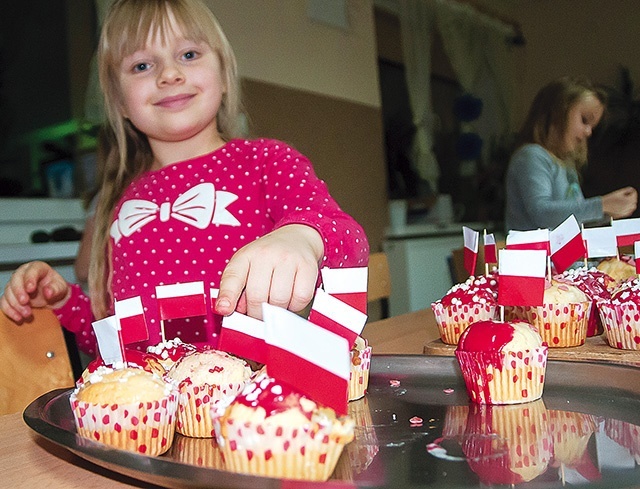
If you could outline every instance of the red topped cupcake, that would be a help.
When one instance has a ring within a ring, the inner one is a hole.
[[[166,371],[164,367],[154,355],[153,355],[136,350],[124,349],[126,364],[119,364],[111,366],[106,366],[102,358],[96,358],[89,363],[76,383],[79,386],[88,381],[89,377],[94,373],[100,370],[109,369],[112,367],[117,369],[126,367],[135,368],[139,368],[151,373],[161,376],[165,375]]]
[[[615,280],[608,274],[594,267],[587,269],[585,266],[577,269],[569,269],[564,272],[553,277],[557,282],[572,284],[581,290],[591,301],[589,316],[587,327],[587,336],[590,337],[603,333],[603,327],[598,310],[597,303],[603,300],[608,300],[611,296],[610,288],[614,286]]]
[[[441,300],[435,302],[431,305],[435,315],[442,341],[447,344],[456,345],[463,331],[471,324],[475,322],[494,318],[497,306],[497,277],[494,273],[489,275],[477,277],[471,276],[467,281],[453,286]]]
[[[212,412],[217,440],[224,457],[225,469],[236,472],[280,478],[326,481],[332,473],[345,444],[353,440],[355,422],[349,417],[338,418],[332,409],[323,407],[291,388],[263,374],[247,385],[228,407],[219,404]]]
[[[467,390],[472,401],[481,404],[512,404],[532,401],[541,397],[544,385],[548,348],[534,326],[524,322],[501,322],[488,320],[475,323],[469,326],[461,336],[455,354],[460,365]]]
[[[640,350],[640,279],[636,278],[623,283],[613,292],[610,301],[600,301],[599,306],[600,314],[609,345],[615,348],[624,349]]]
[[[490,486],[497,485],[516,485],[533,480],[546,471],[552,459],[553,444],[549,428],[547,409],[541,399],[530,403],[519,405],[500,406],[472,405],[467,419],[466,430],[462,446],[470,467],[479,477],[482,483]]]
[[[172,340],[167,340],[156,345],[147,347],[147,353],[156,357],[160,361],[167,371],[179,360],[183,357],[198,350],[193,344],[187,343],[183,343],[179,338],[175,338]]]

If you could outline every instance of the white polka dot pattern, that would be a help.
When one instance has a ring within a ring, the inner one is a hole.
[[[112,288],[115,299],[120,300],[137,295],[141,296],[150,332],[150,341],[136,344],[141,350],[160,341],[160,326],[154,289],[158,285],[204,280],[205,288],[218,287],[224,266],[239,248],[286,224],[306,224],[320,231],[325,245],[325,256],[321,266],[338,267],[364,266],[367,262],[369,247],[365,232],[352,218],[343,212],[329,194],[325,183],[316,176],[308,159],[287,144],[274,140],[234,140],[210,154],[173,164],[162,169],[145,173],[131,184],[116,207],[116,216],[125,202],[137,199],[148,201],[163,209],[193,187],[203,183],[213,184],[217,199],[220,191],[237,196],[226,208],[240,225],[219,224],[216,219],[215,201],[212,223],[202,229],[176,219],[156,217],[127,236],[121,236],[117,242],[112,239]],[[91,327],[90,305],[78,288],[74,288],[74,297],[57,313],[62,325],[77,333],[81,349],[95,354],[95,340]],[[180,324],[179,329],[196,329],[203,342],[212,342],[219,322],[208,310],[208,318],[193,318]]]

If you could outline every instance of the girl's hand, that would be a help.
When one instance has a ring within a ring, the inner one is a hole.
[[[228,315],[236,310],[262,320],[262,303],[265,302],[297,312],[305,308],[313,298],[317,282],[319,263],[324,253],[324,246],[320,234],[313,228],[305,225],[291,224],[278,229],[247,245],[235,253],[222,274],[216,306],[216,310],[219,314]]]
[[[625,218],[631,215],[636,210],[638,198],[638,194],[634,187],[629,186],[602,196],[603,212],[615,219]]]
[[[39,261],[34,261],[22,265],[14,272],[5,288],[4,294],[0,299],[0,309],[12,320],[19,323],[32,316],[32,308],[38,308],[42,307],[57,308],[62,307],[70,297],[71,288],[64,278],[47,263]]]

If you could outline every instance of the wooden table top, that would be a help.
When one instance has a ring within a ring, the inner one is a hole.
[[[158,487],[107,470],[82,459],[63,448],[39,436],[24,423],[21,413],[0,416],[0,486],[15,488],[25,488],[68,489],[72,488],[85,489],[111,489],[136,487],[141,488],[154,488]]]

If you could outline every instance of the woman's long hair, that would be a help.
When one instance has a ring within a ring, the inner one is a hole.
[[[562,77],[548,84],[539,91],[532,102],[529,112],[520,132],[517,146],[529,143],[535,143],[541,145],[561,160],[562,164],[572,164],[578,168],[587,162],[577,161],[566,161],[561,145],[567,129],[569,112],[573,106],[588,94],[593,94],[606,108],[607,100],[607,94],[601,89],[596,87],[584,79],[569,77]]]
[[[93,314],[97,318],[106,317],[111,307],[112,301],[109,235],[115,207],[127,186],[138,176],[151,168],[153,158],[147,137],[133,126],[122,114],[123,100],[118,75],[123,58],[145,47],[150,35],[164,40],[169,34],[171,13],[183,34],[193,41],[206,43],[219,56],[225,90],[217,116],[218,131],[225,142],[239,134],[240,93],[235,56],[230,45],[217,20],[209,8],[198,0],[116,0],[105,18],[98,46],[98,60],[100,84],[103,92],[107,119],[107,149],[103,162],[103,177],[96,214],[95,235],[93,241],[89,274],[89,283]]]

